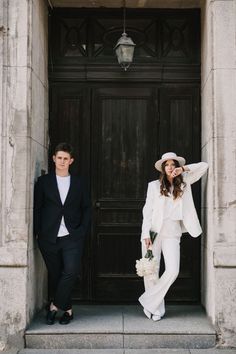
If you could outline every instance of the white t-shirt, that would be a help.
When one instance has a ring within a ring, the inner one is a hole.
[[[63,177],[56,175],[57,183],[60,196],[62,204],[64,204],[65,201],[69,190],[70,184],[70,175],[68,176]],[[69,233],[65,225],[64,216],[62,216],[60,227],[58,233],[57,237],[62,237],[69,234]]]

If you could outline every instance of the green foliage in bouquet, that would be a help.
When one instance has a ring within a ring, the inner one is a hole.
[[[148,249],[145,255],[145,258],[148,258],[150,260],[154,257],[153,254],[152,250]]]
[[[150,238],[152,242],[153,243],[157,235],[157,232],[155,232],[150,230],[149,235],[150,233]]]
[[[152,248],[148,248],[146,254],[145,253],[145,258],[148,258],[150,261],[153,257],[154,258],[152,250]],[[157,232],[151,231],[150,229],[149,235],[150,233],[150,238],[153,245],[153,243],[157,235]]]

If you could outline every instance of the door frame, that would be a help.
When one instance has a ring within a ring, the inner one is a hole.
[[[127,72],[123,72],[114,60],[110,61],[102,62],[91,61],[86,63],[73,61],[73,65],[68,63],[63,59],[61,64],[57,57],[53,63],[54,58],[49,53],[49,72],[50,92],[52,84],[61,83],[72,83],[82,85],[114,85],[117,83],[136,83],[141,82],[156,85],[161,85],[167,87],[173,85],[183,86],[194,85],[200,90],[200,51],[196,62],[183,64],[167,62],[163,63],[147,62],[137,62],[133,64]],[[189,13],[200,14],[200,10],[159,10],[161,9],[148,10],[142,9],[133,12],[136,14],[141,14],[145,16],[153,15],[154,12],[163,14],[167,13],[173,17],[177,14],[184,14],[188,15]],[[56,9],[54,13],[62,15],[76,16],[74,10],[62,9]],[[88,13],[92,12],[99,14],[101,10],[83,10]],[[105,8],[106,16],[110,16],[111,10]],[[200,36],[199,38],[199,48],[200,49]],[[119,15],[119,10],[116,11]]]

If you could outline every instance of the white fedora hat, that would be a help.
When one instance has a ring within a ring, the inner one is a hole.
[[[185,160],[184,158],[176,155],[176,153],[172,152],[168,152],[164,154],[163,154],[161,159],[159,160],[155,163],[155,167],[158,171],[162,172],[162,168],[161,167],[163,162],[167,161],[168,160],[175,160],[179,162],[180,166],[184,166],[186,161]]]

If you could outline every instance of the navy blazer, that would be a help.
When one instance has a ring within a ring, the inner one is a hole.
[[[39,177],[35,185],[34,196],[34,235],[42,239],[55,243],[57,238],[62,216],[64,216],[65,224],[70,235],[76,240],[80,240],[84,238],[88,230],[90,222],[91,214],[90,198],[87,189],[83,180],[79,177],[71,175],[70,186],[65,202],[62,204],[57,184],[56,175],[54,172]]]

